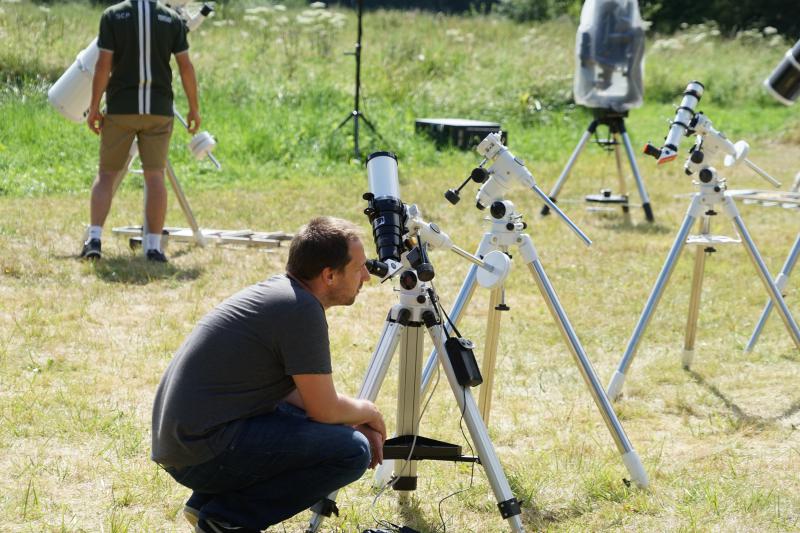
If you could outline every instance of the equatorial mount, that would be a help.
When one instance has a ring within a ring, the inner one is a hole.
[[[697,173],[701,183],[708,183],[716,179],[717,171],[712,165],[715,158],[723,155],[723,166],[728,167],[733,167],[743,163],[761,177],[777,188],[782,184],[754,163],[747,157],[749,153],[749,144],[743,140],[732,142],[721,132],[713,127],[712,121],[702,112],[697,112],[687,124],[679,124],[684,130],[683,136],[696,136],[695,144],[689,149],[689,156],[684,165],[684,171],[688,176]],[[673,145],[668,144],[660,149],[648,142],[644,149],[644,153],[657,159],[659,164],[673,160],[677,151],[677,144]],[[725,178],[719,178],[723,183]]]
[[[476,196],[476,206],[479,210],[483,210],[505,197],[506,193],[515,183],[519,183],[535,192],[570,228],[588,247],[593,242],[577,226],[537,185],[534,178],[521,159],[515,157],[501,141],[501,132],[491,133],[478,145],[477,150],[484,158],[480,164],[473,170],[468,178],[456,189],[449,189],[444,196],[454,205],[460,200],[459,194],[469,181],[474,181],[482,184]],[[484,167],[489,161],[493,163],[488,169]]]

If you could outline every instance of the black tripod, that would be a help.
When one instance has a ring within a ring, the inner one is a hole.
[[[360,82],[361,60],[362,22],[363,0],[357,0],[357,41],[355,45],[354,52],[346,54],[355,56],[356,68],[355,87],[354,108],[336,128],[338,130],[352,119],[354,124],[354,154],[355,158],[360,159],[359,141],[359,120],[362,120],[383,143],[385,142],[373,125],[359,108],[360,102]]]

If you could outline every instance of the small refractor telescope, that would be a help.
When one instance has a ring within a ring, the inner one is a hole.
[[[798,40],[792,48],[787,51],[783,59],[764,82],[764,85],[770,94],[780,102],[788,106],[793,104],[800,96],[800,40]]]

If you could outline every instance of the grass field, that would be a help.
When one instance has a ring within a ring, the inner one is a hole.
[[[95,34],[99,10],[82,3],[46,4],[0,1],[0,426],[0,531],[188,531],[179,511],[188,493],[149,461],[151,407],[154,390],[173,352],[203,314],[238,289],[283,269],[287,251],[170,245],[168,266],[149,265],[110,233],[110,227],[137,223],[141,215],[141,178],[129,176],[116,199],[106,229],[104,261],[91,265],[76,260],[88,208],[88,191],[96,163],[97,141],[85,126],[68,123],[46,102],[46,90]],[[531,531],[797,531],[800,527],[800,356],[780,320],[773,315],[753,353],[742,352],[767,296],[741,246],[722,246],[707,262],[694,367],[680,368],[694,252],[684,254],[644,337],[616,410],[651,479],[647,491],[625,486],[625,468],[533,280],[517,257],[506,287],[510,311],[502,320],[490,432]],[[171,157],[201,226],[292,232],[315,214],[346,217],[368,228],[361,194],[367,189],[364,166],[351,160],[351,130],[332,131],[352,107],[353,59],[340,53],[352,48],[356,19],[350,10],[332,10],[327,22],[299,22],[300,8],[245,11],[256,3],[228,3],[192,37],[192,56],[199,72],[204,126],[218,138],[222,171],[191,160],[184,146],[190,137],[176,131]],[[567,19],[529,27],[494,18],[377,11],[365,15],[364,109],[386,141],[361,133],[365,151],[390,148],[399,154],[403,201],[416,204],[463,248],[474,249],[487,227],[466,191],[456,207],[441,197],[480,161],[476,153],[440,150],[412,131],[415,116],[454,116],[501,121],[509,131],[511,150],[524,159],[545,191],[553,184],[591,115],[569,104],[575,24]],[[539,218],[540,201],[520,188],[509,197],[524,215],[543,264],[603,384],[612,376],[694,191],[679,162],[656,168],[654,160],[638,158],[657,220],[651,226],[635,206],[629,223],[617,211],[589,212],[581,198],[605,186],[617,190],[614,157],[590,145],[564,187],[559,203],[595,242],[587,249],[556,218]],[[750,31],[734,39],[697,26],[675,36],[649,36],[646,70],[646,106],[631,113],[628,125],[635,144],[662,139],[682,89],[691,78],[707,84],[701,108],[730,138],[750,141],[752,159],[788,186],[800,167],[800,118],[762,94],[759,84],[790,44],[786,39]],[[423,463],[410,507],[399,510],[391,492],[377,499],[367,476],[340,493],[341,517],[325,522],[325,530],[352,532],[375,526],[375,517],[431,531],[504,531],[483,471],[460,465]],[[342,392],[356,393],[394,295],[390,287],[372,282],[353,306],[329,312],[336,383]],[[779,270],[797,234],[795,210],[740,205],[744,219],[772,272]],[[464,444],[452,395],[440,382],[422,424],[422,435]],[[437,288],[446,308],[451,305],[469,265],[451,253],[433,252]],[[459,328],[482,347],[489,292],[479,288]],[[394,419],[397,371],[393,366],[377,401],[389,420]],[[728,173],[730,188],[769,188],[744,167]],[[300,515],[275,531],[301,531],[308,516]],[[186,225],[180,210],[172,200],[167,224]],[[796,314],[798,291],[790,281],[787,303]],[[720,216],[712,230],[732,236],[730,224]]]

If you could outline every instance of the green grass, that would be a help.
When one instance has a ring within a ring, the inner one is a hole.
[[[93,266],[76,261],[97,154],[97,140],[84,125],[68,123],[47,104],[46,90],[93,36],[100,11],[82,3],[55,3],[46,11],[26,2],[0,2],[0,343],[0,531],[187,531],[179,511],[188,493],[149,461],[150,411],[154,389],[173,352],[203,314],[236,290],[283,268],[287,252],[171,245],[169,266],[150,265],[109,234],[104,242],[105,260]],[[691,373],[679,367],[692,272],[691,250],[682,257],[641,344],[617,411],[651,478],[649,491],[625,487],[626,470],[548,311],[517,253],[505,296],[512,312],[503,315],[489,429],[516,495],[525,500],[523,519],[528,530],[785,531],[800,528],[800,410],[798,353],[778,318],[771,318],[754,353],[741,353],[766,298],[742,247],[723,247],[707,261],[695,360]],[[245,3],[229,3],[190,40],[200,79],[204,126],[218,138],[222,172],[189,159],[186,134],[175,132],[171,157],[201,226],[293,231],[315,214],[343,216],[367,227],[361,197],[367,186],[363,165],[352,161],[352,128],[334,129],[352,107],[353,59],[340,53],[352,49],[356,17],[344,9],[345,26],[321,33],[279,18],[295,20],[298,10],[271,13],[265,30],[245,19]],[[511,149],[526,161],[542,187],[550,188],[591,116],[569,104],[575,24],[567,19],[529,27],[494,18],[371,11],[365,16],[364,109],[387,142],[362,132],[363,150],[391,149],[399,153],[403,199],[417,204],[463,248],[474,249],[487,227],[471,202],[473,187],[454,208],[441,193],[461,181],[479,161],[477,154],[436,148],[412,131],[415,116],[454,116],[501,121],[509,131]],[[543,264],[603,384],[617,364],[686,209],[692,186],[677,162],[663,167],[638,158],[658,223],[649,226],[636,206],[628,223],[616,212],[588,213],[580,198],[603,187],[618,189],[613,156],[590,145],[563,190],[559,203],[596,243],[587,250],[556,218],[538,218],[539,200],[518,189],[511,198],[525,217]],[[764,97],[759,84],[790,43],[752,36],[726,41],[705,28],[691,28],[676,36],[651,36],[648,42],[646,106],[632,112],[628,125],[635,144],[661,140],[686,82],[698,78],[707,85],[701,108],[730,138],[750,141],[752,159],[787,184],[800,168],[798,115]],[[440,504],[449,531],[501,531],[504,527],[483,472],[458,465],[423,463],[418,489],[408,506],[398,509],[391,493],[370,508],[374,493],[367,477],[340,493],[341,517],[325,523],[329,530],[350,532],[374,526],[373,516],[431,531],[440,527],[439,503],[446,495],[473,486]],[[388,286],[371,283],[353,306],[329,312],[337,386],[347,394],[357,391],[388,308],[397,301]],[[773,273],[781,265],[797,233],[794,210],[741,205],[742,215]],[[423,422],[422,434],[463,444],[455,402],[441,382]],[[446,308],[452,303],[468,265],[450,253],[433,252],[437,287]],[[106,228],[136,223],[141,217],[141,180],[132,174],[116,199]],[[488,293],[478,288],[459,328],[482,347]],[[392,421],[397,384],[393,367],[377,402]],[[732,188],[767,188],[761,180],[740,167],[729,172]],[[168,224],[186,225],[177,205],[170,205]],[[797,283],[789,283],[788,304],[797,313]],[[303,514],[285,524],[285,531],[302,530]],[[732,234],[728,222],[715,219],[714,232]]]

